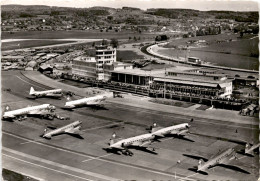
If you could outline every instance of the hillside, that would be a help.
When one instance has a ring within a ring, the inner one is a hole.
[[[226,31],[233,30],[234,27],[239,27],[237,31],[243,31],[243,29],[256,29],[259,17],[258,12],[244,12],[222,11],[202,11],[190,9],[154,9],[142,10],[138,8],[130,7],[117,8],[102,7],[80,8],[60,7],[36,5],[2,5],[1,10],[2,25],[1,27],[2,31],[45,31],[68,30],[99,30],[102,32],[107,32],[111,31],[116,32],[124,30],[142,33],[143,32],[169,32],[190,33],[191,36],[193,31],[200,31],[198,35],[212,34],[212,31],[216,32],[221,32],[220,29]],[[205,33],[205,31],[210,31],[210,33]]]

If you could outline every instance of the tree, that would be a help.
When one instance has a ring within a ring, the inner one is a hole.
[[[113,48],[117,48],[118,46],[118,40],[114,38],[112,38],[110,42],[110,44]]]
[[[131,38],[133,37],[129,37],[129,40],[133,39]]]
[[[103,39],[102,41],[102,45],[108,45],[108,44],[107,40]]]
[[[92,45],[92,47],[95,47],[95,42],[93,42]]]
[[[134,41],[137,41],[137,39],[134,35]]]
[[[241,31],[240,34],[241,39],[242,38],[244,33]]]

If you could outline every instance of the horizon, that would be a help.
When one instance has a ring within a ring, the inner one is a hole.
[[[119,0],[79,0],[75,3],[71,0],[55,0],[51,1],[47,0],[38,0],[34,1],[30,0],[2,0],[1,5],[15,5],[32,6],[37,5],[41,6],[60,7],[82,8],[101,7],[114,8],[116,9],[124,7],[138,8],[142,10],[153,9],[187,9],[203,11],[259,11],[259,5],[258,1],[253,0],[249,1],[244,0],[236,1],[212,1],[190,0],[185,1],[161,0],[138,0],[134,2],[130,0],[123,0],[125,1]],[[58,6],[62,3],[62,6]]]

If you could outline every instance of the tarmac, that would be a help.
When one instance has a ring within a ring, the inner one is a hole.
[[[207,119],[198,115],[191,124],[190,133],[183,138],[168,137],[164,138],[160,142],[152,144],[155,149],[154,154],[148,151],[135,149],[130,150],[135,154],[131,157],[106,151],[109,140],[114,132],[119,136],[125,138],[147,133],[146,128],[156,122],[162,127],[190,121],[192,117],[179,111],[175,113],[170,111],[180,110],[179,107],[168,106],[149,102],[150,98],[123,94],[124,98],[110,98],[103,109],[97,110],[87,107],[76,109],[72,111],[63,110],[62,107],[66,101],[65,97],[60,100],[56,99],[42,98],[33,100],[27,98],[31,85],[37,90],[44,90],[57,87],[77,93],[72,99],[77,99],[82,96],[92,96],[84,91],[99,91],[95,88],[79,88],[65,84],[49,78],[37,72],[22,72],[27,78],[18,71],[7,71],[2,73],[2,106],[10,105],[11,109],[16,109],[30,105],[37,105],[45,103],[56,105],[55,113],[65,116],[69,116],[71,120],[62,120],[54,119],[53,121],[30,117],[20,122],[2,122],[3,166],[28,176],[45,180],[154,180],[257,180],[259,168],[259,156],[249,157],[242,155],[238,155],[238,160],[234,160],[230,163],[233,169],[219,167],[209,170],[207,176],[193,171],[198,164],[198,160],[184,155],[195,155],[210,158],[220,150],[232,147],[244,147],[245,141],[258,141],[259,134],[258,127],[251,124],[245,116],[248,124],[219,119]],[[49,140],[44,139],[39,136],[47,126],[60,127],[76,120],[82,120],[82,140],[65,134],[56,136]],[[190,112],[200,114],[208,111],[197,111],[193,105]],[[5,91],[8,87],[12,91]],[[244,142],[237,143],[238,139]]]
[[[243,116],[239,115],[239,111],[226,110],[222,109],[215,109],[199,110],[193,109],[189,107],[185,108],[173,106],[158,104],[150,102],[148,100],[152,98],[142,96],[138,96],[130,94],[124,94],[124,102],[120,99],[111,99],[108,101],[119,104],[123,104],[131,106],[137,106],[141,108],[145,108],[153,110],[159,110],[163,112],[173,113],[178,114],[184,115],[188,115],[192,117],[198,117],[210,119],[219,120],[236,123],[246,124],[259,125],[259,120],[254,117]],[[27,71],[22,74],[39,83],[44,84],[47,82],[55,88],[61,88],[65,90],[69,90],[73,92],[77,92],[78,95],[83,97],[94,96],[90,93],[94,90],[95,91],[98,89],[88,88],[79,88],[65,84],[59,82],[59,80],[55,80],[45,76],[35,71]],[[90,94],[86,94],[87,91]],[[102,94],[102,91],[99,92]]]

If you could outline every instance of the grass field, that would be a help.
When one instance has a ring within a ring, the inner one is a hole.
[[[3,169],[2,172],[2,176],[3,180],[10,181],[37,181],[37,180],[30,177],[25,176],[15,172],[5,169]]]
[[[128,50],[121,51],[123,50],[117,50],[117,61],[126,62],[133,60],[139,59],[143,59],[145,57],[141,55],[138,55],[136,52]]]
[[[16,32],[12,34],[8,32],[2,32],[2,39],[67,39],[71,38],[78,39],[110,39],[114,38],[121,39],[129,39],[130,36],[132,40],[134,37],[144,39],[154,39],[156,35],[156,34],[135,33],[131,31],[126,31],[116,32],[112,31],[106,32],[101,32],[98,30],[93,30],[83,31],[77,30],[79,31],[74,30],[76,31],[32,31]]]
[[[152,102],[162,104],[174,106],[179,107],[187,108],[196,104],[189,102],[178,101],[176,100],[162,99],[158,98],[156,99],[152,99],[148,101]]]
[[[23,41],[17,41],[7,42],[3,42],[2,45],[1,49],[2,51],[9,50],[25,48],[36,47],[40,46],[53,45],[65,43],[75,42],[73,41],[66,41],[50,40],[25,40]]]
[[[222,35],[205,36],[176,40],[173,41],[167,46],[168,48],[158,50],[158,53],[166,55],[173,57],[199,57],[203,61],[210,62],[214,64],[222,66],[240,68],[244,69],[257,70],[259,69],[258,54],[259,56],[258,45],[259,41],[257,37],[253,39],[248,39],[254,35],[250,35],[244,38],[236,38],[240,35],[234,34],[229,35],[225,34],[220,34]],[[169,48],[174,46],[183,45],[189,40],[196,40],[205,40],[209,42],[209,44],[207,47],[197,48],[193,48],[189,51],[185,50],[180,50]],[[216,44],[216,40],[224,40],[227,39],[231,39],[236,41],[217,43]]]
[[[170,40],[170,43],[165,47],[170,48],[171,48],[175,46],[182,45],[187,45],[186,42],[190,40],[206,40],[209,45],[217,43],[216,42],[216,40],[220,40],[219,41],[223,40],[227,40],[231,39],[234,40],[238,40],[239,34],[218,34],[220,35],[216,35],[200,36],[188,38],[179,39],[175,40]],[[248,35],[243,39],[248,39],[257,35]]]

